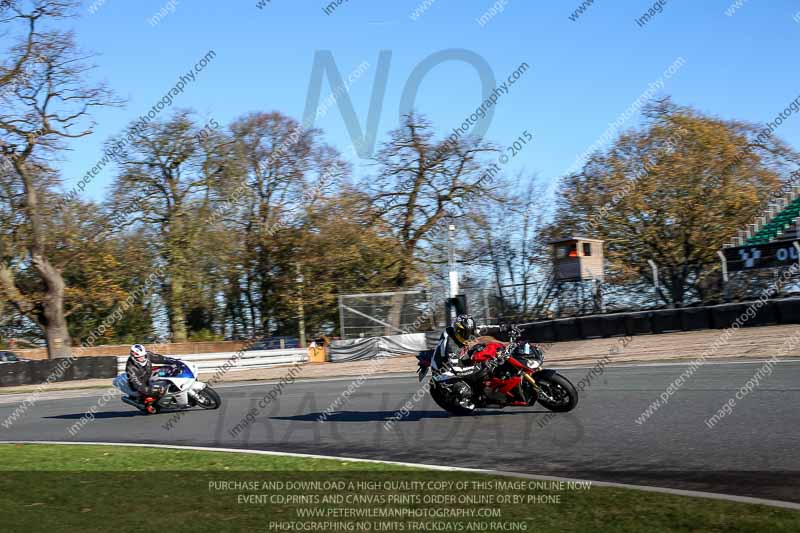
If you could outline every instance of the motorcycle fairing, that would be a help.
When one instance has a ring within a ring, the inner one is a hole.
[[[513,390],[521,384],[522,380],[521,376],[514,376],[507,379],[502,379],[495,377],[491,378],[488,382],[489,387],[502,393],[510,398],[514,398]]]
[[[184,408],[189,406],[189,399],[190,395],[207,387],[208,385],[196,379],[197,370],[195,365],[179,362],[171,375],[160,368],[150,378],[151,383],[155,381],[170,384],[167,393],[159,399],[159,406],[170,408]],[[122,373],[113,380],[113,385],[119,389],[123,394],[136,402],[140,395],[129,386],[127,373]]]
[[[487,343],[482,349],[474,353],[472,357],[473,361],[478,363],[487,361],[495,358],[498,356],[498,352],[500,352],[506,347],[500,343]]]

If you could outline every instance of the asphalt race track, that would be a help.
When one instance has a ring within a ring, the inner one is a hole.
[[[685,368],[682,364],[624,367],[610,366],[581,393],[579,406],[571,413],[551,416],[541,407],[488,410],[471,417],[450,417],[425,396],[406,417],[387,430],[384,425],[419,389],[415,376],[379,376],[365,380],[326,422],[318,422],[319,415],[355,381],[348,379],[296,381],[285,386],[279,397],[251,417],[256,421],[234,437],[230,433],[273,387],[276,383],[236,384],[219,387],[224,406],[218,411],[189,411],[167,431],[170,415],[144,416],[115,398],[103,406],[100,391],[61,393],[69,398],[41,399],[9,428],[0,427],[1,440],[106,441],[248,448],[481,468],[708,491],[800,502],[800,360],[775,364],[774,371],[710,430],[705,422],[749,380],[764,363],[707,363],[643,425],[634,421]],[[97,416],[72,437],[68,430],[93,406],[97,406]],[[21,400],[0,397],[0,420],[5,420]],[[588,374],[588,368],[563,371],[575,383]]]

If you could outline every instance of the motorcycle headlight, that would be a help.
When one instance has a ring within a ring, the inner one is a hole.
[[[536,369],[540,367],[542,363],[542,362],[536,359],[527,359],[526,362],[527,366],[531,369]]]

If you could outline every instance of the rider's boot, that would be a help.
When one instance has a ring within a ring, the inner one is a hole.
[[[145,410],[150,414],[156,414],[157,411],[154,404],[157,398],[153,397],[146,397],[144,400]]]

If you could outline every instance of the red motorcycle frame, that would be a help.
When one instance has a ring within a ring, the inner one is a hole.
[[[531,406],[537,401],[545,407],[556,412],[565,412],[573,409],[578,403],[577,391],[569,380],[554,370],[541,368],[545,357],[540,349],[526,342],[519,342],[522,331],[512,325],[510,332],[510,343],[492,341],[463,348],[459,360],[470,361],[473,366],[440,368],[433,373],[430,384],[432,398],[440,407],[454,414],[471,414],[477,407],[498,406]],[[418,354],[420,382],[424,378],[437,351],[443,356],[447,346],[447,338],[444,334],[436,349]]]

